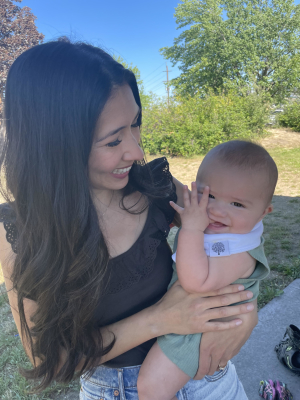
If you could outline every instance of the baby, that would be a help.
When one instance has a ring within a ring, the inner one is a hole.
[[[254,143],[242,141],[231,141],[217,146],[207,154],[199,168],[196,181],[192,183],[191,200],[186,186],[184,190],[184,209],[173,203],[170,205],[180,214],[182,226],[175,238],[173,260],[173,275],[169,288],[174,284],[180,284],[188,293],[204,293],[222,288],[232,283],[238,283],[254,293],[252,300],[258,297],[259,281],[268,275],[269,269],[264,252],[262,234],[263,230],[262,219],[273,210],[271,203],[278,176],[276,164],[266,150]],[[195,376],[199,366],[199,348],[202,333],[184,336],[172,334],[160,337],[148,354],[141,368],[138,380],[139,400],[177,400],[176,394],[189,380]]]

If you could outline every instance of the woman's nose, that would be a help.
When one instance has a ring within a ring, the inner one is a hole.
[[[144,156],[143,150],[141,148],[139,144],[140,135],[135,135],[131,133],[128,137],[126,141],[126,147],[123,156],[124,161],[129,161],[142,160]]]

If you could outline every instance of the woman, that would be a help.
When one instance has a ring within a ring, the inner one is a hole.
[[[199,393],[205,393],[208,380],[214,381],[215,393],[228,393],[235,390],[225,398],[246,398],[232,366],[222,369],[247,339],[258,319],[253,304],[219,308],[252,297],[250,292],[238,292],[238,287],[228,287],[208,298],[186,294],[180,286],[165,293],[172,273],[170,251],[166,239],[174,214],[168,201],[176,198],[175,187],[165,158],[145,165],[140,145],[141,105],[135,76],[100,49],[82,43],[72,44],[65,40],[40,45],[25,52],[15,61],[9,72],[5,95],[6,140],[2,157],[7,189],[6,196],[7,204],[1,206],[0,257],[13,315],[25,349],[33,364],[33,369],[22,373],[29,378],[43,378],[39,388],[44,388],[53,380],[69,382],[78,370],[82,376],[81,399],[100,398],[137,399],[136,384],[138,368],[158,335],[174,332],[181,334],[205,332],[201,345],[201,364],[197,378],[214,373],[219,366],[221,370],[211,378],[189,383],[182,393],[189,393],[188,399],[199,398]],[[212,318],[241,315],[230,322],[209,322]],[[174,179],[179,204],[181,202],[181,184]],[[205,394],[205,399],[215,398]]]

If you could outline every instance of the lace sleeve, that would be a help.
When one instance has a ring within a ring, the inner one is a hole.
[[[0,204],[0,222],[3,222],[4,227],[6,231],[6,237],[7,241],[11,244],[12,249],[16,254],[17,242],[17,234],[16,221],[15,214],[13,210],[10,205],[9,205],[5,203],[4,204]]]
[[[165,192],[165,197],[155,199],[154,203],[159,207],[164,214],[167,220],[168,224],[171,224],[174,218],[175,214],[175,210],[170,206],[169,201],[177,202],[176,188],[174,182],[173,184],[173,179],[172,175],[169,170],[169,163],[165,157],[161,157],[150,162],[148,164],[151,170],[152,175],[155,183],[169,188],[169,190]]]

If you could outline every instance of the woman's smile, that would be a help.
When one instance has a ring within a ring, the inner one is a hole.
[[[132,167],[132,165],[130,166],[125,168],[115,169],[112,173],[113,177],[117,179],[123,179],[128,176],[129,172]]]

